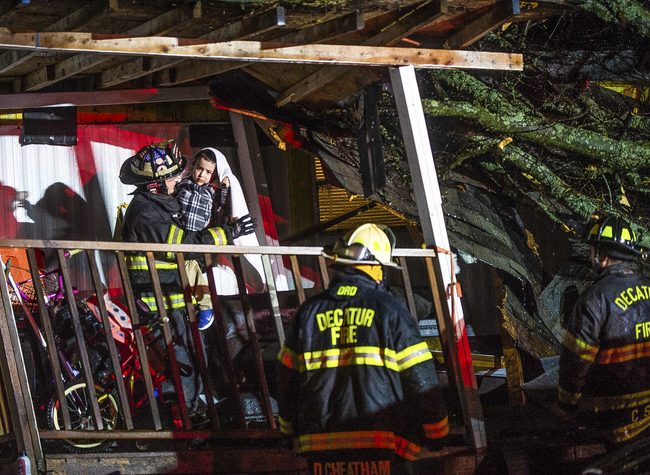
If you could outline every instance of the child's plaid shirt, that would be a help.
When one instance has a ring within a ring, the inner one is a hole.
[[[209,184],[201,186],[197,185],[189,179],[184,179],[177,186],[177,198],[181,208],[181,227],[186,231],[198,231],[204,229],[209,225],[211,217],[215,194],[214,188]]]

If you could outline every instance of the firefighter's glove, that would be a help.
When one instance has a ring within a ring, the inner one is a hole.
[[[227,224],[222,225],[222,227],[228,236],[230,242],[231,241],[241,236],[247,235],[253,233],[257,226],[255,218],[251,218],[249,213],[246,215],[231,222]]]

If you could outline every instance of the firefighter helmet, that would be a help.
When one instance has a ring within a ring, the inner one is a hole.
[[[323,251],[324,256],[333,260],[338,263],[349,264],[381,265],[393,267],[399,267],[397,263],[392,260],[392,251],[395,245],[395,237],[391,230],[386,226],[367,223],[347,232],[345,235],[334,244],[331,250]]]
[[[584,241],[594,246],[604,246],[609,250],[612,257],[630,260],[632,260],[641,255],[645,251],[637,243],[636,235],[628,223],[624,219],[614,215],[610,215],[605,217],[596,219],[588,224]]]
[[[166,180],[180,175],[185,169],[188,161],[180,154],[177,144],[172,140],[162,141],[144,147],[136,154],[129,158],[122,164],[119,177],[122,183],[132,185],[143,185],[155,183],[161,183]]]

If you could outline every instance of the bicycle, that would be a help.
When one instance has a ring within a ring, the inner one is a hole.
[[[137,356],[135,341],[128,311],[120,302],[105,299],[110,327],[110,334],[104,330],[96,294],[75,302],[81,323],[102,422],[105,429],[112,430],[121,428],[124,419],[117,394],[112,366],[106,338],[111,337],[115,342],[120,362],[121,376],[126,383],[127,397],[131,414],[135,414],[148,400],[148,395],[141,387],[144,380],[143,369]],[[58,270],[40,273],[39,278],[43,284],[44,295],[56,344],[56,350],[64,382],[64,394],[73,430],[96,430],[87,391],[87,383],[82,375],[82,369],[69,307],[63,291],[63,280]],[[38,342],[39,354],[45,358],[47,344],[42,332],[31,312],[37,313],[37,301],[31,276],[24,278],[26,270],[3,264],[11,292],[12,303],[24,312]],[[36,392],[41,393],[46,401],[39,406],[45,408],[42,422],[52,429],[61,431],[64,427],[61,407],[57,396],[52,394],[54,378],[44,364],[40,370],[43,375],[36,376],[38,364],[26,365],[42,383]],[[63,439],[66,449],[72,452],[95,452],[108,449],[113,445],[107,439]],[[154,314],[144,315],[142,329],[146,349],[155,346],[162,336]],[[161,385],[166,378],[163,371],[154,369],[150,363],[148,368],[156,395],[162,397]],[[34,360],[34,352],[30,355],[30,345],[23,351],[26,358]],[[22,273],[23,279],[16,282],[14,274]]]

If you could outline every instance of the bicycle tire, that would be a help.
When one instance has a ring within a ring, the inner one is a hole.
[[[82,379],[76,379],[67,383],[64,389],[70,415],[73,430],[94,430],[95,426],[92,416],[92,412],[86,392],[87,383]],[[123,417],[117,397],[102,385],[95,383],[95,389],[105,430],[116,430],[122,425]],[[63,444],[66,449],[74,453],[88,453],[105,451],[112,446],[111,439],[62,439]],[[64,430],[63,418],[60,409],[58,398],[52,397],[48,405],[47,414],[47,420],[49,428],[55,430]]]

